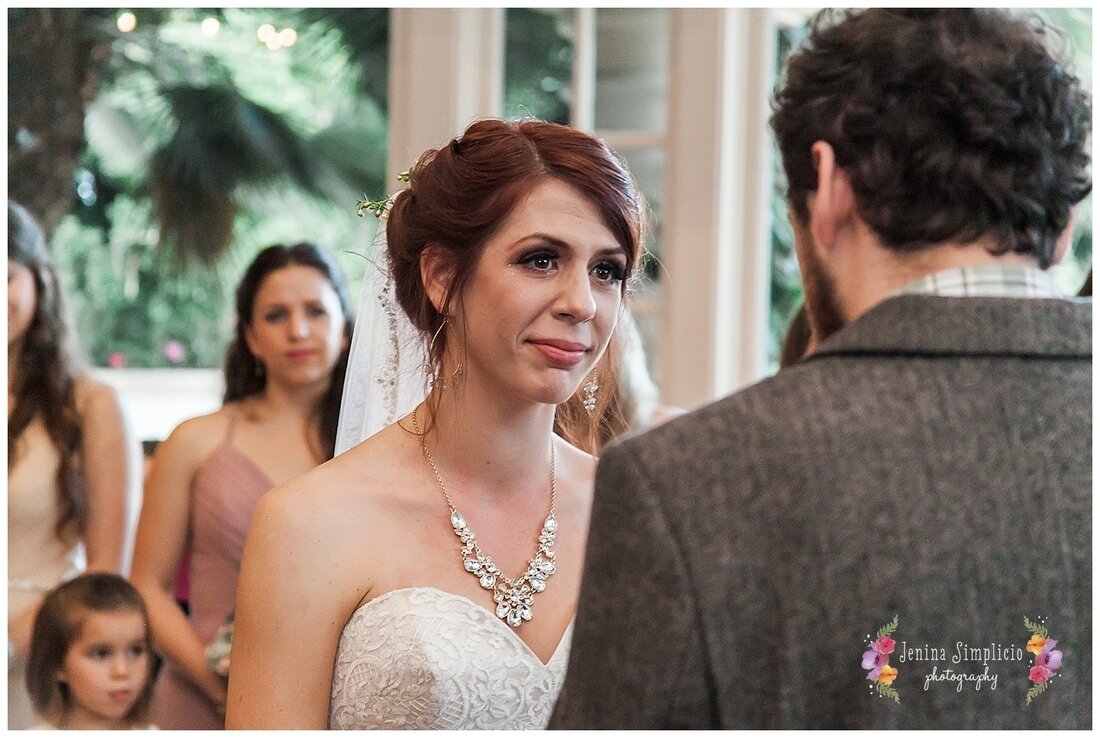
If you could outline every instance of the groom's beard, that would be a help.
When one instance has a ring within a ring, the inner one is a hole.
[[[812,330],[814,345],[818,345],[846,325],[838,299],[835,282],[826,271],[825,267],[815,255],[812,248],[805,248],[800,256],[800,265],[805,293],[805,301],[807,313]],[[807,229],[806,237],[812,238]]]

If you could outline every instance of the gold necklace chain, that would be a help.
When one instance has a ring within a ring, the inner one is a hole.
[[[439,470],[426,444],[426,433],[421,433],[416,417],[417,407],[412,414],[412,422],[415,434],[419,437],[422,450],[451,512],[450,521],[456,535],[462,543],[461,556],[465,570],[479,579],[480,586],[493,592],[497,616],[514,628],[531,619],[534,595],[545,590],[547,578],[556,572],[554,545],[557,529],[555,514],[556,492],[556,460],[554,444],[551,440],[550,469],[550,484],[551,490],[549,510],[538,538],[538,548],[523,574],[514,580],[503,574],[490,557],[481,550],[474,535],[450,498]]]

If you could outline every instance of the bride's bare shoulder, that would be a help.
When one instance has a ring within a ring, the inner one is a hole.
[[[388,429],[307,473],[276,487],[263,496],[255,509],[249,529],[246,556],[250,550],[255,561],[278,562],[288,571],[309,572],[324,571],[329,590],[319,596],[336,598],[349,609],[370,591],[375,579],[373,563],[384,560],[384,546],[400,518],[392,501],[409,473],[401,468],[401,459],[410,455],[400,436],[389,433]]]
[[[394,424],[340,455],[305,474],[276,487],[261,499],[268,509],[282,511],[280,516],[307,528],[318,526],[323,530],[338,530],[350,525],[361,535],[365,526],[369,526],[375,513],[384,508],[390,498],[403,488],[402,480],[407,479],[410,466],[418,461],[419,448],[405,431]]]

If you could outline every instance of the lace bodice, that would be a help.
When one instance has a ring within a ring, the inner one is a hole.
[[[550,661],[545,665],[509,627],[485,608],[464,597],[426,586],[391,591],[365,604],[353,613],[341,635],[334,668],[328,726],[335,729],[545,729],[564,677],[573,627],[571,623]]]

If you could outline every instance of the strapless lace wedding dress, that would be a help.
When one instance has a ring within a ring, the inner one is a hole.
[[[394,590],[366,603],[353,613],[341,635],[334,667],[328,726],[334,729],[545,729],[565,675],[573,627],[571,623],[548,663],[544,664],[510,627],[470,599],[426,586]]]

